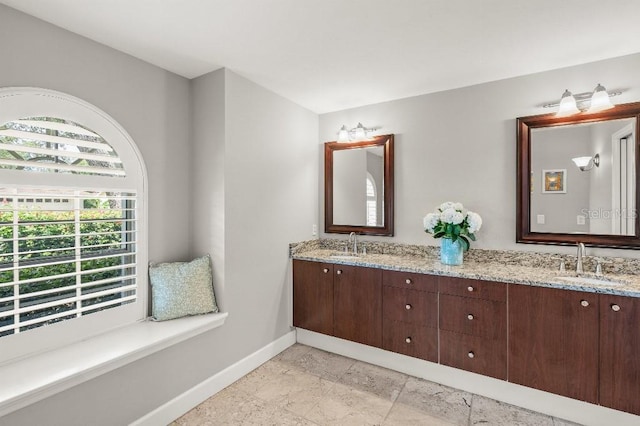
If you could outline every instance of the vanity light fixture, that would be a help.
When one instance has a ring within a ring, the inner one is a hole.
[[[355,128],[349,129],[344,125],[339,129],[338,135],[337,142],[349,142],[353,141],[364,140],[369,137],[369,133],[374,131],[377,128],[365,128],[360,121]]]
[[[599,154],[594,154],[596,155],[592,157],[588,156],[576,157],[571,159],[581,171],[586,171],[591,170],[594,166],[599,168],[600,160]]]
[[[596,88],[591,92],[587,92],[579,93],[574,95],[567,89],[563,94],[559,103],[551,103],[543,105],[544,108],[550,108],[559,107],[555,116],[562,117],[577,114],[583,111],[587,113],[594,113],[615,107],[610,100],[610,98],[621,94],[621,91],[616,91],[609,93],[601,84],[597,84]]]

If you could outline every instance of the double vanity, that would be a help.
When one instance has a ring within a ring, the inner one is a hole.
[[[628,103],[604,111],[563,116],[548,114],[516,118],[517,139],[516,243],[578,245],[578,255],[562,257],[541,253],[474,249],[466,253],[463,266],[456,267],[441,265],[437,248],[368,241],[354,252],[355,235],[394,236],[394,134],[383,135],[361,142],[325,142],[324,199],[325,234],[352,234],[353,241],[322,239],[292,245],[293,271],[293,323],[298,329],[298,339],[356,357],[370,350],[367,360],[399,369],[411,363],[413,370],[405,372],[586,424],[640,424],[640,359],[640,259],[599,259],[584,256],[584,246],[626,249],[640,249],[640,187],[636,183],[636,171],[640,166],[640,103]],[[580,158],[589,158],[589,165],[577,167]]]
[[[636,260],[616,259],[604,264],[604,276],[591,273],[576,275],[574,257],[567,257],[566,271],[560,271],[560,260],[550,255],[526,252],[471,250],[460,268],[440,265],[436,248],[385,243],[367,242],[367,255],[345,256],[341,240],[317,240],[292,245],[294,298],[293,319],[295,327],[498,379],[640,416],[640,276],[631,273],[640,270]],[[584,259],[584,271],[595,271],[594,259]]]

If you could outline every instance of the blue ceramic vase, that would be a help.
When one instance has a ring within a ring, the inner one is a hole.
[[[441,238],[441,244],[440,259],[442,264],[447,265],[461,265],[463,262],[463,247],[459,239],[454,242],[449,238]]]

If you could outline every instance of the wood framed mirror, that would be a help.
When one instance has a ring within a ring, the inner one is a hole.
[[[325,206],[325,233],[355,233],[364,235],[393,236],[394,228],[394,134],[375,136],[369,140],[351,143],[325,142],[325,166],[324,170]]]
[[[640,219],[638,215],[639,186],[637,182],[637,172],[640,166],[640,103],[630,103],[616,106],[612,109],[590,114],[583,112],[569,117],[556,117],[555,113],[517,118],[517,181],[516,242],[521,243],[571,245],[581,242],[592,246],[618,248],[640,248]],[[586,164],[579,167],[577,162],[580,156]]]

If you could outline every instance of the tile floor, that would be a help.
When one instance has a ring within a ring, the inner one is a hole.
[[[173,422],[170,426],[195,425],[379,425],[431,425],[435,426],[456,425],[518,425],[575,426],[575,424],[462,391],[303,345],[296,344]]]

